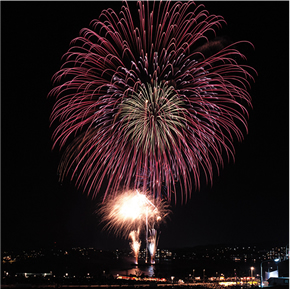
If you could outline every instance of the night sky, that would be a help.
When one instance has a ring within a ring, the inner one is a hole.
[[[66,52],[72,39],[78,36],[80,29],[88,26],[91,20],[98,17],[102,9],[111,7],[119,12],[122,2],[5,2],[1,1],[1,69],[1,109],[1,162],[2,166],[1,185],[1,237],[2,249],[47,247],[55,245],[64,246],[88,246],[104,249],[128,248],[128,241],[117,239],[114,235],[103,232],[95,212],[98,202],[88,197],[68,182],[62,184],[58,183],[57,168],[60,157],[59,152],[50,150],[52,146],[51,137],[52,131],[49,127],[49,116],[54,101],[46,97],[52,86],[51,77],[60,68],[62,55]],[[222,15],[228,23],[218,34],[227,36],[234,41],[247,40],[254,44],[255,50],[249,49],[247,53],[248,63],[257,70],[259,75],[252,86],[253,110],[250,109],[249,132],[242,143],[235,143],[236,151],[235,163],[231,162],[225,165],[219,176],[215,175],[212,187],[203,184],[199,192],[194,192],[190,201],[185,205],[178,204],[173,210],[172,218],[161,229],[159,247],[166,248],[214,244],[235,244],[269,242],[274,245],[288,245],[289,229],[289,77],[289,2],[238,2],[203,2],[210,13]]]

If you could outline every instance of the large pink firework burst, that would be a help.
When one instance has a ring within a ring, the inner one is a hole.
[[[212,183],[214,167],[218,169],[223,166],[224,158],[234,158],[234,139],[241,141],[247,129],[248,107],[251,107],[251,98],[248,92],[254,71],[251,67],[242,64],[246,57],[236,49],[241,42],[227,45],[208,55],[206,51],[220,41],[208,42],[225,21],[221,16],[211,15],[205,10],[203,5],[198,6],[193,2],[166,2],[138,2],[136,11],[130,11],[129,4],[125,2],[119,14],[111,9],[103,10],[98,20],[92,20],[90,29],[85,28],[80,31],[80,36],[71,41],[71,47],[64,56],[64,64],[54,76],[55,88],[49,93],[57,98],[51,117],[51,123],[58,123],[53,135],[54,144],[65,150],[60,167],[61,178],[68,175],[76,182],[77,186],[82,186],[95,196],[106,179],[107,188],[104,195],[113,194],[121,189],[134,189],[149,190],[155,198],[160,199],[162,185],[167,186],[167,197],[169,201],[176,190],[175,183],[179,183],[181,201],[186,202],[194,187],[199,190],[201,173],[205,175],[207,182]]]

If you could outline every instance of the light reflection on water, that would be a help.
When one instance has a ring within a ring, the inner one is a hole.
[[[131,265],[133,266],[126,268],[128,269],[112,270],[112,273],[114,276],[118,274],[121,275],[126,275],[128,276],[132,274],[132,275],[141,276],[143,273],[145,276],[152,277],[154,274],[154,265],[142,266],[141,268],[137,266]]]
[[[134,275],[139,277],[143,274],[145,276],[149,277],[153,277],[155,269],[155,265],[146,264],[145,265],[144,260],[139,260],[139,265],[135,265],[134,262],[135,262],[135,258],[131,256],[123,256],[120,261],[119,266],[114,268],[111,268],[110,272],[115,278],[118,274],[124,276]]]
[[[122,256],[119,260],[118,264],[117,264],[113,267],[110,268],[110,274],[112,274],[116,279],[117,275],[124,276],[128,276],[133,275],[138,277],[142,275],[147,277],[160,277],[165,278],[170,277],[173,271],[176,272],[177,268],[173,269],[171,263],[164,263],[160,264],[158,261],[156,264],[146,264],[144,260],[140,259],[139,260],[139,264],[135,266],[135,258],[132,256]]]

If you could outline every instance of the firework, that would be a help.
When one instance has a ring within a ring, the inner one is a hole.
[[[149,230],[150,234],[148,241],[148,248],[150,255],[151,264],[154,264],[155,262],[155,255],[158,243],[157,236],[157,230],[154,229],[154,228]]]
[[[137,190],[134,191],[129,191],[120,193],[115,197],[108,198],[100,207],[99,212],[102,220],[105,224],[104,228],[112,232],[116,235],[124,237],[128,237],[131,231],[138,231],[145,229],[145,230],[149,229],[144,226],[151,227],[158,226],[165,221],[171,212],[167,203],[163,201],[154,202],[150,194],[142,193]]]
[[[137,2],[139,20],[134,19],[135,10],[131,12],[129,4],[125,2],[119,15],[111,9],[103,10],[98,20],[93,20],[89,29],[82,29],[79,36],[72,41],[70,49],[64,56],[64,64],[54,76],[55,87],[51,92],[57,99],[51,117],[51,123],[58,123],[53,135],[54,146],[65,150],[59,168],[61,179],[67,175],[94,196],[99,192],[105,180],[107,185],[104,198],[120,190],[136,189],[149,190],[154,199],[161,199],[161,189],[164,184],[167,188],[167,199],[177,199],[177,182],[180,189],[181,202],[186,202],[194,186],[197,190],[200,186],[200,175],[204,174],[207,182],[212,183],[214,169],[222,167],[225,159],[234,158],[234,140],[241,141],[247,130],[248,109],[251,105],[251,98],[248,92],[255,71],[244,63],[245,57],[237,48],[246,41],[224,45],[222,41],[215,39],[216,32],[225,22],[221,16],[211,15],[205,10],[203,5],[196,6],[194,2],[149,2]]]
[[[139,230],[135,230],[130,232],[129,237],[131,238],[131,242],[130,245],[134,255],[135,259],[135,264],[138,264],[138,260],[139,252],[141,244],[141,242],[139,238]]]

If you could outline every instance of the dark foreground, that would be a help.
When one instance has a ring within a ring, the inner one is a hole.
[[[128,288],[149,288],[164,287],[169,289],[179,287],[177,288],[207,289],[205,288],[217,289],[221,289],[226,287],[222,286],[221,286],[217,284],[205,284],[201,285],[195,284],[161,284],[151,283],[149,284],[130,284],[108,285],[93,284],[85,285],[67,285],[63,284],[45,285],[20,284],[2,285],[1,284],[1,288],[73,288]],[[233,286],[230,286],[226,288],[236,289],[253,288],[257,288],[259,287]],[[277,287],[269,287],[269,289],[284,289],[290,287],[288,286],[281,286]]]

